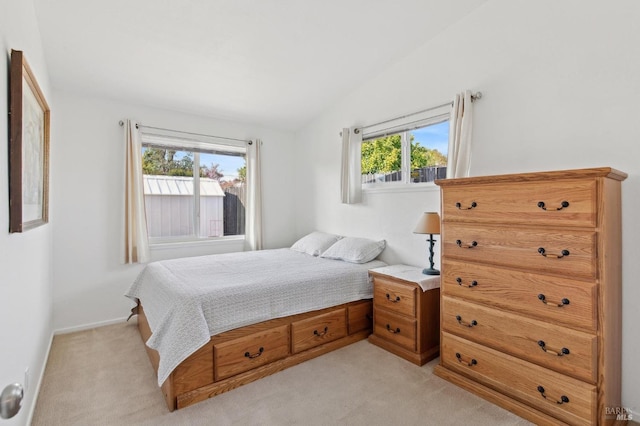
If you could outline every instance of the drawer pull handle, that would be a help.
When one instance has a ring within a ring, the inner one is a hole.
[[[400,302],[401,298],[398,296],[395,297],[395,299],[392,299],[389,293],[386,294],[386,298],[389,302],[393,303],[397,303]]]
[[[244,356],[250,359],[253,359],[258,357],[264,352],[264,348],[262,347],[260,347],[258,352],[254,354],[251,354],[249,351],[245,352]]]
[[[539,340],[537,343],[544,352],[556,355],[556,356],[560,356],[569,355],[570,353],[569,349],[564,347],[558,352],[547,348],[546,344],[543,340]]]
[[[470,367],[477,365],[477,360],[472,358],[470,361],[468,361],[462,360],[462,357],[460,353],[457,353],[455,354],[458,361],[459,362],[465,364]]]
[[[477,246],[478,244],[476,241],[472,241],[471,244],[466,245],[462,245],[462,241],[460,240],[456,240],[456,245],[457,245],[462,248],[466,248],[470,249]]]
[[[476,280],[472,280],[470,284],[466,285],[463,285],[462,282],[462,278],[458,277],[457,276],[456,281],[460,286],[470,288],[477,286],[478,284]]]
[[[569,403],[569,399],[567,396],[563,395],[562,395],[559,402],[557,399],[555,402],[560,405],[567,403]],[[540,386],[538,386],[537,389],[540,393],[543,398],[547,399],[549,398],[545,395],[545,391],[544,387]]]
[[[477,321],[475,320],[470,321],[472,322],[466,323],[463,320],[462,322],[462,318],[460,315],[456,315],[456,319],[459,324],[470,328],[478,325]]]
[[[328,332],[328,328],[326,325],[324,328],[324,331],[320,332],[317,331],[319,330],[314,330],[313,334],[318,337],[321,337],[327,334]]]
[[[400,333],[400,328],[396,328],[394,331],[389,324],[386,324],[386,330],[393,334],[397,334]]]
[[[537,204],[537,206],[543,210],[548,211],[558,211],[568,207],[569,206],[569,202],[567,201],[563,201],[561,202],[561,206],[556,208],[550,208],[548,209],[543,201],[539,201]]]
[[[546,253],[546,251],[543,247],[539,247],[541,248],[538,248],[538,253],[545,257],[550,258],[555,258],[559,259],[564,257],[569,256],[570,252],[566,249],[562,250],[560,255],[556,254],[552,254]]]
[[[463,208],[460,202],[458,202],[454,205],[460,210],[469,210],[474,208],[477,207],[477,203],[475,201],[471,203],[470,207],[465,207]]]
[[[538,296],[537,296],[540,301],[546,305],[557,307],[564,307],[565,305],[569,305],[570,303],[569,299],[565,298],[561,299],[561,303],[553,303],[549,302],[546,300],[546,296],[543,294],[538,294]]]

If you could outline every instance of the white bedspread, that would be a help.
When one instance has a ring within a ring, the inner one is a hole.
[[[368,269],[384,266],[384,262],[375,260],[365,264],[356,264],[310,256],[286,248],[281,249],[234,253],[178,259],[149,263],[139,275],[125,296],[141,301],[152,332],[146,344],[160,353],[158,382],[160,386],[180,363],[210,340],[210,336],[233,329],[267,320],[325,308],[361,299],[372,298],[372,287],[367,273]]]

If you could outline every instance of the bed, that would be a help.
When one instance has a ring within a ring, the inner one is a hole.
[[[138,314],[138,327],[169,409],[182,408],[367,337],[371,331],[371,300],[373,292],[367,270],[386,265],[375,258],[384,248],[384,241],[347,238],[321,233],[311,233],[289,248],[215,255],[151,262],[143,270],[125,295],[136,302],[133,312]]]

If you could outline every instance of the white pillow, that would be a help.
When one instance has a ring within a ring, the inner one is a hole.
[[[341,236],[315,231],[303,237],[294,243],[291,247],[292,250],[308,254],[314,256],[318,256],[321,254],[332,245],[342,238]]]
[[[326,258],[340,260],[353,263],[365,263],[374,259],[383,251],[386,246],[386,240],[376,241],[364,238],[346,237],[338,241],[321,254],[321,257]]]

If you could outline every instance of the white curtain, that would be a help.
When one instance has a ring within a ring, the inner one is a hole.
[[[345,204],[353,204],[362,202],[361,154],[362,134],[359,128],[342,128],[342,157],[341,180],[341,201]]]
[[[146,263],[149,259],[149,250],[144,199],[141,142],[140,132],[135,122],[127,119],[124,125],[126,157],[125,172],[125,263]]]
[[[262,224],[262,194],[261,171],[261,149],[262,141],[258,139],[249,145],[247,152],[247,185],[248,183],[246,220],[245,239],[246,248],[252,250],[261,250],[263,247]]]
[[[472,124],[473,108],[471,91],[467,90],[456,95],[453,102],[453,107],[451,113],[448,152],[448,157],[446,177],[449,178],[469,177],[470,169],[472,130]]]

